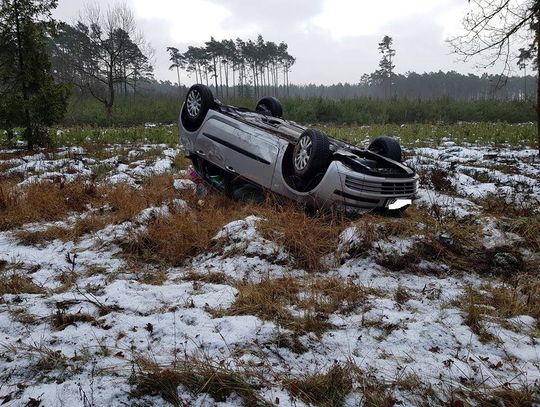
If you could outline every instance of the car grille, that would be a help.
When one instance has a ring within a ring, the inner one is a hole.
[[[415,193],[415,185],[416,181],[400,182],[384,182],[370,181],[347,176],[346,175],[345,182],[346,186],[351,189],[368,193],[390,196],[398,196],[411,195]]]
[[[391,177],[392,176],[399,177],[404,175],[404,171],[400,169],[396,168],[378,167],[377,168],[373,168],[374,171],[382,176],[387,176]]]

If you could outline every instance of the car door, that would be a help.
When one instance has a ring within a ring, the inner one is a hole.
[[[213,150],[222,152],[224,167],[229,171],[245,178],[267,188],[271,187],[272,179],[279,148],[279,144],[272,135],[260,132],[255,128],[242,124],[230,123],[224,120],[216,120],[208,122],[203,131],[201,139],[212,141],[214,144]]]
[[[230,153],[226,154],[225,161],[228,169],[258,184],[267,188],[271,188],[273,176],[279,149],[279,145],[272,135],[264,133],[245,131],[241,129],[236,129],[231,136],[231,143],[235,143],[235,146]]]
[[[205,160],[214,164],[221,168],[225,169],[225,155],[224,146],[215,140],[212,136],[212,134],[217,134],[220,130],[221,122],[215,118],[211,118],[206,122],[202,131],[198,135],[195,142],[195,153]]]

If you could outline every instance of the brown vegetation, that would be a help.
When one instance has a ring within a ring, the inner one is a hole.
[[[346,396],[352,391],[353,379],[350,368],[347,366],[343,367],[335,363],[326,373],[319,373],[307,376],[297,379],[284,379],[284,385],[293,395],[298,397],[308,404],[323,407],[337,407],[342,405]]]
[[[51,315],[50,320],[52,327],[57,330],[61,330],[65,329],[68,325],[75,325],[79,322],[86,323],[97,323],[96,319],[92,316],[86,313],[79,312],[75,313],[68,313],[62,309],[57,309],[57,311]]]
[[[174,406],[185,406],[184,402],[180,399],[177,389],[180,385],[184,386],[192,395],[196,396],[202,393],[207,393],[217,402],[223,402],[233,393],[241,397],[244,403],[248,407],[270,406],[271,404],[267,402],[258,395],[257,391],[260,387],[251,376],[249,372],[235,369],[211,360],[191,358],[180,361],[170,366],[163,367],[147,359],[139,358],[135,360],[137,369],[131,378],[131,383],[135,388],[131,395],[138,398],[143,395],[159,395]]]
[[[96,198],[96,186],[82,181],[67,184],[61,183],[34,183],[22,188],[8,182],[0,183],[0,230],[7,230],[21,225],[25,223],[40,221],[52,221],[61,219],[71,212],[80,212],[85,210],[85,204]]]
[[[71,183],[36,183],[23,187],[18,187],[15,183],[5,182],[0,183],[0,230],[11,229],[30,222],[55,221],[65,219],[69,214],[85,212],[88,205],[99,209],[76,220],[72,225],[64,226],[53,226],[44,230],[34,231],[17,231],[16,236],[22,243],[31,245],[40,244],[57,239],[66,241],[75,240],[88,233],[96,232],[109,224],[113,224],[132,219],[142,210],[150,206],[157,205],[176,197],[177,193],[172,186],[173,178],[167,175],[150,177],[143,182],[138,190],[127,184],[120,184],[105,186],[98,186],[88,181],[78,181]]]
[[[246,216],[249,212],[248,207],[242,206],[219,194],[211,193],[204,198],[204,203],[198,204],[196,196],[189,195],[181,196],[189,202],[190,210],[173,213],[169,216],[159,216],[155,219],[149,221],[145,230],[134,233],[127,242],[123,243],[125,253],[141,260],[176,265],[181,265],[187,259],[207,250],[215,243],[212,239],[226,223]]]
[[[483,326],[483,320],[487,319],[498,320],[502,320],[504,326],[510,326],[503,321],[509,318],[524,315],[528,315],[537,319],[537,326],[540,327],[540,280],[535,276],[524,275],[518,277],[510,283],[486,286],[480,291],[471,287],[467,287],[464,296],[455,304],[462,307],[465,312],[465,323],[470,326],[473,331],[482,337],[486,332]]]
[[[12,271],[0,271],[0,296],[7,294],[39,294],[44,293],[44,289],[36,284],[31,278],[21,273]],[[0,298],[0,302],[2,301]]]
[[[311,279],[307,280],[296,278],[285,277],[281,278],[265,280],[259,283],[241,283],[236,285],[238,295],[231,307],[225,310],[214,311],[214,315],[256,315],[262,319],[274,321],[284,327],[290,329],[296,334],[303,334],[307,332],[322,333],[332,326],[328,323],[329,315],[336,312],[346,314],[367,303],[369,295],[376,294],[377,290],[361,286],[351,281],[334,278]],[[292,313],[292,307],[297,307],[301,313]]]
[[[447,170],[440,168],[432,168],[428,170],[419,170],[418,174],[420,178],[420,183],[428,188],[441,192],[452,195],[456,194],[456,190],[454,186],[451,182],[451,174]]]
[[[338,217],[326,219],[307,215],[303,209],[293,204],[288,204],[264,211],[263,216],[265,220],[259,227],[264,237],[277,243],[284,248],[293,256],[296,266],[307,271],[324,271],[329,267],[320,259],[325,255],[336,252],[338,238],[345,225],[345,220]]]

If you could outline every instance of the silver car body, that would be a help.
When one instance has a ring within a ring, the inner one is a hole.
[[[358,211],[380,208],[398,209],[411,203],[417,191],[417,176],[412,169],[368,150],[355,147],[334,139],[330,138],[330,147],[333,159],[324,175],[314,187],[304,191],[296,189],[289,180],[286,169],[288,156],[292,147],[306,128],[293,122],[242,109],[226,106],[222,106],[209,110],[201,126],[195,132],[188,131],[179,120],[180,137],[182,143],[192,157],[199,157],[224,170],[269,190],[307,205],[326,208],[336,208]],[[364,168],[362,160],[372,161],[374,158],[388,167],[383,174],[371,171],[358,171]]]

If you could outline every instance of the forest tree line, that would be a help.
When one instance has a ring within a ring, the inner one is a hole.
[[[518,101],[534,100],[536,76],[511,76],[503,79],[504,83],[498,83],[501,79],[499,75],[487,75],[463,74],[453,71],[444,71],[419,73],[413,72],[393,75],[392,96],[386,98],[384,86],[371,80],[369,75],[365,75],[359,83],[339,83],[330,85],[310,84],[299,85],[291,83],[286,87],[281,84],[276,88],[271,88],[268,94],[284,98],[318,98],[340,100],[360,99],[367,98],[381,100],[387,99],[436,100],[442,98],[447,98],[462,102],[483,100]],[[140,93],[157,96],[161,95],[172,96],[185,95],[190,83],[181,84],[180,93],[177,84],[170,81],[149,80],[140,86]],[[229,86],[229,97],[224,100],[233,100],[239,98],[257,98],[252,87]],[[210,83],[211,90],[216,94],[222,90],[218,87],[217,93],[214,84]]]

